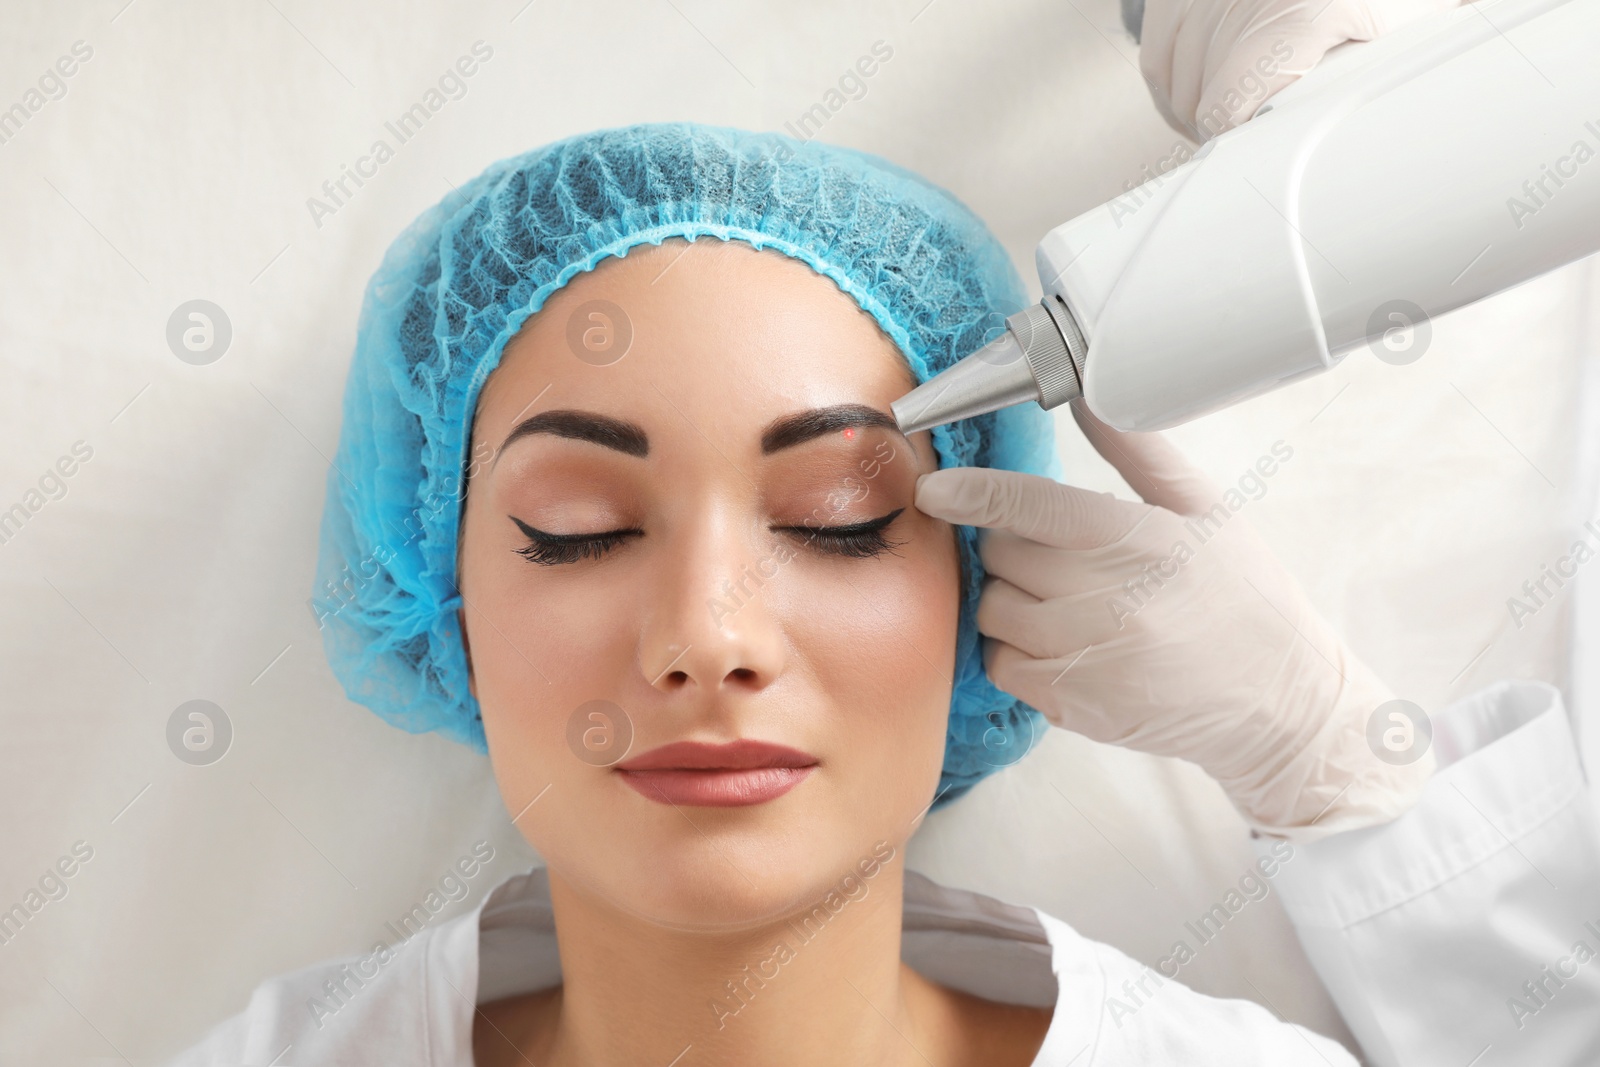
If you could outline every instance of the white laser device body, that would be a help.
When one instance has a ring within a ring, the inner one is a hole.
[[[1120,430],[1166,428],[1331,367],[1352,350],[1371,343],[1402,349],[1430,319],[1600,250],[1600,0],[1480,0],[1366,44],[1344,46],[1270,100],[1255,118],[1207,143],[1190,161],[1048,233],[1035,253],[1045,299],[1008,319],[1006,334],[894,402],[894,415],[906,433],[1030,400],[1051,408],[1081,394],[1094,414]]]

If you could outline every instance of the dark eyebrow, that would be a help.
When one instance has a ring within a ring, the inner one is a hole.
[[[588,442],[618,451],[631,456],[646,457],[649,450],[648,438],[643,429],[632,423],[593,413],[575,410],[554,410],[537,414],[522,421],[509,434],[496,453],[495,461],[514,442],[524,437],[545,434]]]
[[[810,410],[776,419],[764,429],[761,439],[761,450],[764,455],[795,446],[836,431],[852,427],[879,427],[891,430],[903,437],[896,422],[890,414],[862,404],[843,404]]]
[[[632,423],[588,412],[573,410],[556,410],[538,414],[520,422],[502,443],[496,457],[518,439],[539,433],[585,441],[638,457],[646,457],[649,451],[648,437],[643,429]],[[766,455],[801,444],[836,431],[853,427],[881,427],[901,435],[897,422],[887,413],[862,404],[844,404],[809,410],[776,419],[765,428],[761,437],[761,451]]]

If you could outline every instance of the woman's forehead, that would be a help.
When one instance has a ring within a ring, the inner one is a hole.
[[[609,259],[553,295],[510,342],[480,397],[474,435],[496,442],[521,420],[541,410],[579,408],[651,425],[651,434],[696,433],[749,438],[786,413],[841,404],[861,404],[884,409],[916,382],[902,355],[874,320],[830,280],[796,260],[736,242],[700,241],[636,247],[626,257]]]

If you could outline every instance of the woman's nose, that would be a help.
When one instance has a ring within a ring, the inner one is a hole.
[[[737,530],[722,530],[690,546],[664,548],[660,575],[647,603],[639,664],[649,684],[664,692],[696,689],[708,695],[730,690],[757,692],[772,683],[784,669],[786,645],[773,586],[782,579],[777,553],[759,546]]]

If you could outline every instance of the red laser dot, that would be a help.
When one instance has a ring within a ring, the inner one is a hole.
[[[853,427],[847,427],[842,430],[843,436],[847,439],[853,439],[856,435],[857,430]]]

